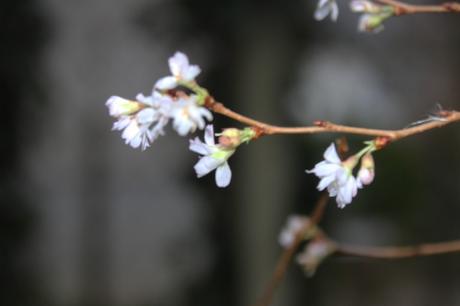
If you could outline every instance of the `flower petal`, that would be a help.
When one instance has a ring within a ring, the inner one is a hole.
[[[327,190],[329,194],[330,197],[334,197],[337,196],[338,192],[338,187],[336,183],[335,182],[331,184],[327,187]]]
[[[151,96],[145,96],[141,93],[140,93],[136,95],[136,100],[140,102],[149,106],[153,106],[153,103],[155,99],[155,97]]]
[[[331,9],[330,14],[331,20],[335,22],[337,21],[339,13],[339,9],[337,4],[334,0],[330,5],[331,6],[330,9]]]
[[[322,6],[318,6],[314,13],[314,18],[318,21],[320,21],[327,17],[327,15],[331,12],[331,8],[328,4]],[[322,2],[324,2],[323,0]]]
[[[189,149],[192,151],[202,155],[207,155],[211,153],[211,151],[206,144],[205,144],[197,137],[194,139],[189,141]]]
[[[345,186],[348,181],[351,176],[352,178],[352,176],[346,169],[342,168],[341,168],[337,170],[335,176],[336,174],[336,180],[338,185],[341,186]]]
[[[131,121],[130,117],[121,117],[118,121],[114,122],[112,129],[113,130],[122,130],[127,127],[130,123]]]
[[[132,139],[127,139],[126,142],[128,144],[133,148],[137,148],[141,145],[142,139],[140,134],[138,134],[134,136],[136,137],[130,138]],[[144,144],[142,148],[143,150],[145,149]]]
[[[182,76],[181,76],[184,81],[190,81],[194,80],[197,75],[200,74],[201,70],[198,65],[193,65],[188,67],[182,72]]]
[[[230,183],[232,175],[231,169],[230,168],[227,162],[226,162],[220,166],[216,169],[216,172],[215,177],[217,186],[223,188],[223,187],[227,187]]]
[[[321,178],[321,177],[328,176],[338,171],[342,167],[336,164],[333,164],[323,161],[319,163],[315,165],[315,168],[311,170],[307,170],[308,173],[313,173],[317,176]]]
[[[136,117],[139,124],[144,125],[148,125],[156,121],[158,116],[156,110],[155,110],[152,108],[146,108],[144,109],[138,113]]]
[[[221,165],[223,161],[212,157],[210,156],[204,156],[195,164],[194,168],[198,177],[201,177],[207,174]]]
[[[317,8],[327,6],[328,4],[331,0],[319,0],[317,6]]]
[[[206,144],[209,145],[214,146],[215,144],[214,138],[214,134],[213,125],[211,124],[206,126],[204,137],[205,141]]]
[[[174,76],[179,77],[185,69],[187,69],[189,65],[189,62],[187,57],[184,53],[180,52],[175,52],[174,56],[170,57],[168,61],[171,72]]]
[[[331,143],[331,144],[326,150],[323,156],[325,160],[335,164],[340,164],[341,162],[341,161],[336,151],[334,143]]]
[[[175,88],[177,85],[177,81],[176,77],[172,76],[168,76],[160,79],[156,82],[154,87],[157,89],[163,90],[167,90]]]
[[[140,133],[140,129],[136,121],[134,120],[132,120],[122,133],[122,138],[125,139],[125,142],[128,143],[133,139]]]
[[[331,184],[335,179],[335,175],[328,175],[330,176],[325,176],[325,177],[321,179],[317,187],[318,190],[321,191],[323,190]]]
[[[341,206],[343,207],[350,203],[351,203],[352,199],[356,194],[357,193],[357,189],[356,182],[353,176],[350,176],[344,186],[342,186],[339,190],[337,197],[337,203]]]

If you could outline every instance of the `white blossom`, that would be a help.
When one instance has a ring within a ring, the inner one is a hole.
[[[356,163],[355,156],[350,157],[350,159],[344,162],[341,161],[336,151],[334,144],[331,144],[324,153],[324,160],[317,164],[315,166],[312,170],[307,170],[307,173],[313,173],[321,179],[317,187],[317,189],[321,191],[327,188],[330,197],[335,197],[339,208],[343,208],[348,204],[350,204],[353,198],[357,193],[358,187],[361,187],[359,182],[355,178],[352,173],[352,171]]]
[[[363,168],[361,168],[358,173],[357,178],[358,184],[360,188],[363,185],[368,185],[372,183],[374,179],[375,175],[374,170]]]
[[[172,89],[178,86],[178,81],[188,82],[193,81],[197,75],[202,71],[197,65],[190,65],[188,58],[184,53],[180,52],[175,52],[174,56],[170,57],[168,61],[170,70],[172,74],[171,76],[164,77],[157,81],[154,88],[161,90],[165,90]]]
[[[339,9],[337,4],[335,0],[319,0],[317,7],[314,14],[314,18],[319,21],[325,19],[329,14],[332,21],[336,21],[338,17],[339,11]]]
[[[381,32],[384,30],[383,19],[379,14],[375,14],[367,13],[362,15],[361,15],[358,22],[358,31],[363,32],[369,32],[374,33],[376,34]]]
[[[280,233],[278,241],[283,248],[287,248],[291,247],[295,240],[299,232],[304,228],[310,224],[309,218],[302,216],[297,215],[293,215],[288,217],[287,223]]]
[[[204,134],[205,144],[197,137],[190,141],[189,149],[192,151],[202,155],[199,161],[195,164],[194,169],[199,178],[209,173],[214,170],[216,170],[215,176],[215,180],[218,187],[224,187],[228,186],[231,180],[232,173],[227,161],[235,151],[235,149],[227,149],[215,144],[213,125],[208,125],[205,130],[205,136]]]
[[[375,175],[375,165],[374,160],[371,153],[369,152],[362,157],[360,170],[358,172],[357,179],[360,188],[364,185],[368,185],[372,183],[374,179]]]
[[[316,239],[311,241],[297,257],[296,260],[304,269],[308,276],[313,276],[318,267],[325,259],[336,251],[336,247],[333,243],[328,240],[322,239]]]
[[[173,103],[171,112],[171,116],[173,119],[173,127],[179,135],[184,136],[195,131],[197,128],[203,130],[206,124],[205,119],[211,121],[213,117],[210,111],[204,107],[198,105],[195,96],[191,96],[187,98],[181,98]]]
[[[142,105],[142,104],[136,101],[129,100],[118,96],[112,96],[107,100],[106,105],[109,109],[109,114],[114,117],[118,117],[124,115],[128,115],[133,113],[136,112],[141,109]]]
[[[113,130],[123,130],[122,137],[128,145],[134,148],[140,147],[144,150],[158,137],[164,134],[163,127],[168,124],[172,100],[168,97],[155,93],[151,96],[146,96],[138,94],[135,102],[114,96],[109,98],[106,104],[109,108],[110,115],[119,118],[113,125]],[[136,109],[129,104],[136,105]],[[127,108],[131,111],[126,111]]]

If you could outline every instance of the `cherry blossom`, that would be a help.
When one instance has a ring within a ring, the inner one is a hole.
[[[217,144],[216,146],[214,139],[214,132],[213,125],[208,125],[205,130],[205,136],[204,134],[205,144],[197,137],[190,141],[189,149],[203,156],[199,160],[195,165],[194,168],[198,178],[199,178],[207,174],[216,169],[215,180],[218,187],[226,187],[230,184],[232,173],[227,161],[231,157],[235,151],[235,148],[225,148]]]
[[[122,130],[122,137],[128,145],[134,148],[140,147],[144,150],[157,138],[164,133],[164,128],[169,121],[170,112],[173,101],[167,96],[163,96],[155,92],[152,96],[146,96],[138,94],[135,101],[128,100],[117,96],[110,97],[106,103],[109,109],[109,114],[118,119],[113,125],[113,130]]]
[[[190,82],[194,80],[197,75],[202,71],[197,65],[190,65],[187,55],[181,52],[175,52],[174,56],[170,57],[168,61],[170,70],[173,76],[164,77],[157,81],[155,85],[155,89],[163,90],[167,90],[172,89],[178,86],[180,82]]]
[[[280,234],[278,239],[280,244],[283,248],[287,248],[291,247],[300,231],[305,228],[311,223],[308,217],[297,215],[291,215],[287,220],[287,224],[282,230]]]
[[[197,104],[195,96],[191,96],[187,98],[181,98],[173,103],[171,112],[171,116],[173,119],[173,127],[179,135],[184,136],[195,131],[197,128],[201,130],[205,127],[206,123],[205,119],[212,122],[213,117],[211,112],[207,109]]]
[[[356,155],[343,162],[340,159],[336,151],[334,144],[331,144],[324,153],[324,160],[316,164],[314,168],[305,172],[309,173],[313,173],[321,179],[317,187],[317,189],[321,191],[327,188],[330,197],[335,197],[339,208],[343,208],[347,205],[350,204],[353,198],[357,194],[359,183],[352,174],[352,171],[358,161]]]
[[[338,6],[335,0],[319,0],[317,7],[314,14],[314,18],[319,21],[325,19],[329,14],[332,21],[336,21],[338,17],[339,13],[339,11]]]

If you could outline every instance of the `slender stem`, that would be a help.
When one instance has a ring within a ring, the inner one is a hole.
[[[362,135],[386,138],[388,141],[392,142],[436,128],[444,126],[454,122],[460,121],[460,112],[454,111],[442,111],[440,115],[440,119],[423,124],[407,128],[396,130],[391,130],[373,129],[341,125],[326,121],[316,121],[314,126],[288,127],[276,126],[250,118],[235,112],[229,109],[219,102],[214,101],[212,97],[208,96],[206,106],[213,111],[242,123],[246,124],[254,128],[257,132],[259,136],[265,135],[286,134],[302,134],[333,133]]]
[[[460,240],[454,240],[454,241],[426,244],[422,244],[413,246],[393,247],[395,246],[387,247],[352,246],[352,245],[337,244],[337,254],[379,259],[392,259],[407,258],[419,256],[425,256],[450,253],[455,252],[460,252]]]
[[[270,305],[275,291],[278,287],[284,278],[285,274],[293,256],[296,252],[302,241],[303,241],[304,233],[309,230],[314,226],[319,223],[322,218],[324,211],[328,201],[328,193],[322,193],[320,197],[316,203],[312,213],[311,214],[310,222],[306,223],[304,227],[299,230],[292,245],[284,250],[279,259],[276,265],[271,278],[265,288],[264,292],[259,299],[256,306],[266,306]]]
[[[460,3],[456,2],[446,2],[439,5],[414,5],[394,0],[376,0],[383,4],[388,5],[393,7],[395,11],[395,15],[399,16],[400,15],[410,14],[425,13],[460,13]]]

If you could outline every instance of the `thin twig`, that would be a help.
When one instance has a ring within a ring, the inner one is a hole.
[[[383,4],[391,6],[394,8],[395,14],[397,16],[409,14],[428,13],[460,13],[460,3],[456,2],[446,2],[439,5],[415,5],[393,0],[376,0]]]
[[[349,134],[370,136],[386,138],[390,143],[399,140],[403,138],[424,132],[432,129],[441,127],[460,120],[460,112],[454,111],[443,111],[438,114],[440,119],[423,124],[397,130],[391,130],[373,129],[341,125],[326,121],[316,121],[314,126],[288,127],[276,126],[250,118],[235,112],[229,109],[219,102],[214,101],[212,97],[209,96],[205,105],[214,112],[248,125],[252,127],[258,132],[259,136],[265,135],[286,134],[304,134],[327,133],[332,133]]]
[[[394,247],[396,246],[386,247],[353,246],[352,245],[338,244],[336,253],[338,254],[361,257],[380,259],[392,259],[407,258],[419,256],[425,256],[450,253],[456,252],[460,252],[460,240],[455,240],[453,241],[418,245],[412,246]]]
[[[264,292],[259,299],[256,306],[266,306],[270,305],[275,291],[278,287],[284,278],[285,274],[293,256],[297,250],[303,240],[304,233],[319,223],[322,217],[329,198],[327,193],[322,193],[320,197],[316,203],[312,213],[311,214],[310,222],[307,223],[303,228],[299,230],[292,245],[284,250],[279,259],[270,280],[265,288]]]

